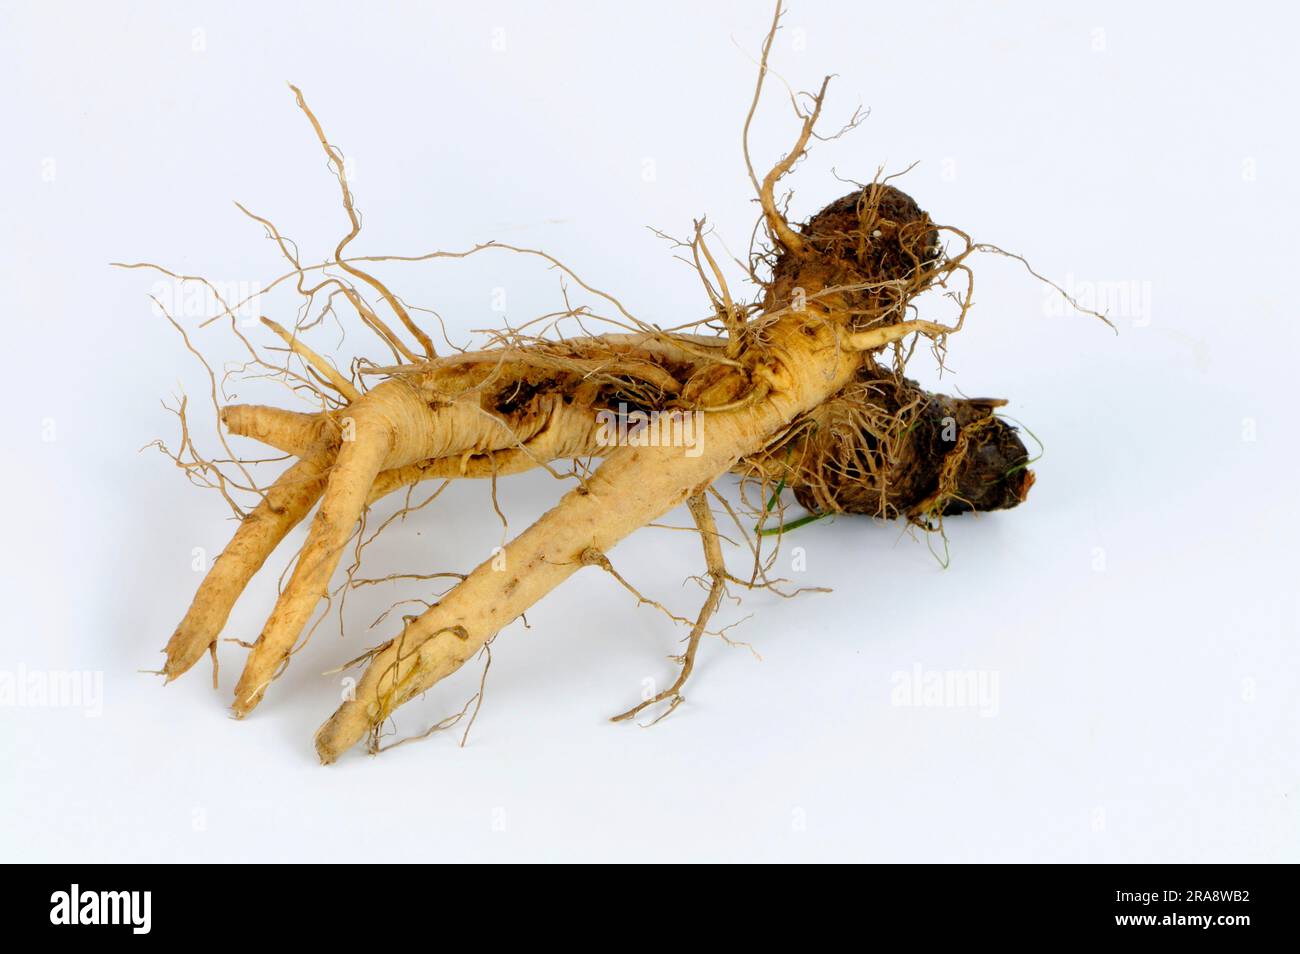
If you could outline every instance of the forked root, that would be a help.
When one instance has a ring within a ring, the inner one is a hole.
[[[426,447],[437,426],[433,412],[406,380],[399,378],[385,382],[348,410],[352,417],[350,439],[342,442],[313,524],[289,581],[251,652],[236,688],[232,710],[238,719],[247,715],[261,699],[268,685],[285,664],[298,638],[326,588],[381,469],[405,465],[422,456],[416,448]]]
[[[324,488],[334,456],[324,444],[317,451],[308,453],[275,481],[260,504],[243,519],[230,542],[214,563],[198,589],[188,611],[166,646],[164,672],[167,682],[175,679],[192,667],[215,643],[235,603],[253,576],[291,529],[304,518],[319,498]]]

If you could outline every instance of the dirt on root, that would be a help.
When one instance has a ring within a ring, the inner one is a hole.
[[[1027,466],[1030,457],[1015,427],[994,413],[1002,401],[955,398],[926,391],[913,381],[877,366],[866,366],[853,386],[808,414],[786,442],[765,452],[764,471],[784,473],[800,504],[814,513],[855,513],[886,518],[904,517],[918,522],[962,512],[1007,509],[1023,502],[1035,478]]]
[[[865,328],[891,314],[898,315],[907,301],[928,287],[942,261],[938,230],[928,214],[907,194],[887,184],[874,183],[835,200],[798,228],[805,245],[802,255],[782,250],[774,262],[771,292],[776,301],[788,300],[793,287],[844,287],[841,299],[854,316],[853,328]]]

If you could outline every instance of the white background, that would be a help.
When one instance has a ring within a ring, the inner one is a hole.
[[[570,860],[1191,861],[1300,859],[1297,641],[1294,221],[1297,210],[1295,11],[1287,4],[1221,4],[795,3],[773,50],[773,68],[798,89],[834,72],[826,132],[863,103],[871,118],[848,139],[819,145],[790,182],[799,219],[848,190],[842,182],[920,163],[900,184],[939,220],[1029,256],[1037,270],[1085,295],[1134,291],[1111,310],[1121,334],[1059,308],[1016,262],[980,258],[976,310],[952,346],[944,388],[1004,397],[1047,446],[1029,502],[1017,511],[949,521],[950,568],[899,527],[850,518],[798,530],[808,569],[784,575],[835,592],[788,601],[752,594],[723,617],[763,658],[708,640],[684,707],[649,731],[604,721],[669,676],[679,630],[593,569],[575,578],[498,639],[485,702],[466,748],[449,732],[371,759],[357,751],[330,769],[315,764],[310,736],[337,703],[340,677],[319,675],[393,632],[365,627],[402,590],[367,587],[349,600],[345,639],[331,617],[247,722],[230,721],[225,708],[243,650],[224,644],[221,691],[212,692],[206,662],[165,691],[150,669],[197,586],[193,549],[217,554],[234,528],[218,495],[194,489],[148,442],[177,442],[176,420],[159,403],[185,390],[199,441],[217,453],[205,374],[147,300],[158,276],[107,265],[144,259],[223,282],[265,282],[284,271],[272,245],[230,200],[270,217],[319,262],[346,230],[334,182],[284,83],[297,82],[349,160],[366,227],[353,251],[406,254],[494,239],[547,248],[645,319],[669,325],[699,317],[706,304],[693,275],[646,226],[682,235],[704,213],[733,251],[743,253],[755,213],[739,146],[767,4],[5,4],[0,9],[3,214],[0,295],[7,432],[0,672],[102,671],[102,712],[12,704],[0,710],[0,856],[7,860]],[[456,335],[557,309],[559,280],[536,262],[495,253],[474,261],[381,269],[407,300],[440,310]],[[484,484],[458,486],[368,550],[366,572],[469,570],[503,539]],[[699,559],[690,536],[649,528],[614,550],[614,563],[648,592],[693,615]],[[996,707],[903,707],[894,690],[917,665],[925,673],[981,671],[997,679]],[[779,80],[772,81],[752,137],[757,165],[780,157],[796,129]],[[398,730],[410,735],[463,704],[479,680],[470,667],[399,713]],[[271,606],[287,546],[241,599],[224,636],[252,640]],[[503,481],[502,504],[516,533],[561,493],[549,476]],[[340,349],[336,327],[316,342],[341,358],[377,351],[353,318]],[[218,362],[239,356],[216,324],[194,338]],[[299,406],[281,387],[245,385],[237,396]],[[297,301],[279,293],[260,301],[266,314],[291,322]],[[934,384],[933,361],[922,354],[911,369]]]

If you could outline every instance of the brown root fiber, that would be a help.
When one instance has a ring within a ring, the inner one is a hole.
[[[1024,501],[1034,478],[1027,466],[1029,456],[1015,428],[993,413],[1002,401],[954,398],[926,391],[911,380],[873,366],[864,366],[853,385],[800,420],[789,441],[770,447],[756,464],[766,475],[779,475],[805,508],[815,513],[850,513],[921,521],[931,516],[1008,509]]]
[[[884,183],[873,183],[827,205],[798,230],[804,247],[801,255],[782,250],[774,263],[771,290],[777,301],[807,279],[810,259],[817,263],[817,281],[826,287],[838,289],[846,310],[853,314],[852,329],[865,328],[887,316],[902,315],[903,307],[918,294],[927,289],[940,272],[943,261],[939,246],[939,232],[930,217],[908,194]]]

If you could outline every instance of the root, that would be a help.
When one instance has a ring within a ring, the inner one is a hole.
[[[294,353],[298,354],[351,404],[361,399],[361,393],[328,362],[309,348],[301,341],[277,323],[263,316],[260,321],[282,338]]]
[[[165,676],[168,682],[184,673],[212,649],[236,601],[252,577],[287,534],[309,511],[323,491],[332,457],[323,446],[319,453],[311,453],[286,471],[272,486],[261,503],[242,521],[233,538],[216,560],[201,584],[188,611],[166,646]]]
[[[701,642],[731,583],[788,597],[814,588],[793,588],[773,573],[783,534],[831,514],[865,513],[940,532],[946,515],[1016,506],[1032,485],[1031,461],[1014,427],[993,413],[1001,402],[931,394],[903,375],[915,350],[928,346],[942,369],[950,337],[962,329],[973,300],[972,253],[999,251],[935,221],[881,171],[801,224],[792,224],[778,190],[816,139],[830,78],[811,93],[790,94],[799,126],[791,146],[760,178],[750,158],[749,139],[783,10],[779,1],[764,41],[742,137],[745,163],[761,210],[745,269],[757,287],[749,300],[726,275],[714,248],[731,254],[700,217],[675,254],[698,272],[708,306],[669,330],[647,322],[547,251],[493,242],[417,255],[345,255],[362,228],[342,158],[297,87],[290,86],[336,178],[349,227],[327,262],[303,266],[297,246],[268,219],[238,208],[265,228],[291,269],[263,290],[293,280],[302,299],[296,321],[283,325],[264,317],[283,367],[266,360],[236,328],[230,303],[199,327],[226,316],[250,357],[219,379],[180,324],[166,315],[207,370],[214,408],[231,378],[271,377],[309,398],[315,414],[236,404],[218,411],[226,430],[301,458],[264,491],[229,447],[240,476],[229,478],[194,450],[181,401],[182,451],[175,458],[197,482],[214,484],[243,519],[166,648],[168,681],[212,653],[234,602],[283,537],[320,502],[304,545],[257,640],[249,648],[232,705],[237,718],[251,713],[337,599],[340,631],[348,594],[357,587],[398,580],[419,581],[422,597],[396,601],[372,625],[400,618],[398,634],[353,661],[366,666],[355,691],[316,732],[320,761],[330,763],[364,739],[373,753],[413,739],[381,745],[396,711],[478,656],[485,660],[476,695],[415,739],[464,723],[463,746],[482,704],[493,639],[539,600],[583,567],[600,567],[644,603],[690,627],[672,685],[612,719],[622,722],[657,708],[651,726],[681,706]],[[490,479],[492,507],[509,533],[498,492],[500,477],[540,467],[567,484],[558,504],[470,573],[400,573],[358,577],[367,545],[387,528],[434,502],[451,479]],[[408,305],[370,271],[372,264],[455,260],[503,250],[558,272],[563,305],[518,324],[477,333],[482,348],[454,345],[441,357],[411,313],[439,314]],[[704,550],[706,598],[694,620],[678,616],[634,587],[607,556],[620,540],[686,502]],[[380,341],[381,355],[336,361],[305,343],[303,334],[331,319],[341,298]],[[689,414],[700,432],[692,445],[628,438],[630,427],[664,413]],[[748,579],[727,570],[709,494],[734,521],[753,557]],[[367,507],[404,488],[405,504],[370,532]],[[931,290],[957,317],[942,321],[921,317],[916,299]],[[733,507],[714,485],[725,473],[739,474],[739,502]],[[414,506],[412,487],[427,479],[443,483]],[[246,517],[233,497],[243,491],[260,498]],[[351,550],[344,581],[330,589],[344,550]],[[597,322],[622,333],[592,335]],[[437,577],[457,581],[438,594]]]
[[[760,512],[759,537],[794,527],[783,519],[773,532],[761,525],[782,487],[789,486],[819,514],[848,510],[883,515],[914,513],[925,492],[909,498],[914,481],[906,477],[906,461],[916,457],[898,431],[915,443],[928,432],[915,432],[906,414],[925,394],[912,386],[914,398],[881,404],[880,382],[852,384],[790,427],[789,436],[736,465],[744,476],[762,475],[768,506]],[[572,394],[556,383],[566,400],[549,400],[547,423],[530,436],[516,433],[510,423],[497,416],[476,417],[466,408],[443,418],[457,404],[435,413],[424,440],[442,446],[513,447],[430,458],[376,473],[364,500],[366,507],[394,491],[425,480],[463,477],[492,479],[566,459],[600,455],[610,450],[595,439],[596,406],[567,400]],[[273,535],[241,529],[237,550],[249,537],[256,540],[230,584],[217,583],[233,569],[228,560],[196,599],[196,606],[209,605],[209,587],[218,586],[226,595],[211,604],[218,616],[196,628],[188,616],[181,628],[195,643],[175,639],[169,650],[169,677],[181,674],[214,639],[236,597],[272,549],[314,502],[314,497],[278,514],[279,528]],[[323,580],[327,567],[300,560],[268,628],[256,644],[239,691],[237,711],[249,712],[293,649],[300,629],[315,602],[302,580],[309,564]],[[305,453],[322,441],[331,460],[342,445],[337,414],[306,414],[265,407],[236,405],[223,409],[222,418],[231,433],[252,437],[290,453]],[[490,353],[457,359],[493,377],[496,391],[479,391],[481,383],[459,394],[476,396],[471,408],[501,400],[490,395],[517,390],[531,372],[559,359],[541,350],[502,363]],[[966,500],[953,481],[972,450],[968,440],[953,453],[945,447],[920,459],[947,465],[943,508]],[[619,356],[616,364],[579,358],[580,382],[616,366],[621,370],[659,367],[651,351]],[[777,581],[769,578],[756,548],[754,571],[745,586],[762,586],[789,597]],[[893,406],[900,409],[876,422],[854,423],[854,416]],[[641,599],[673,617],[664,606],[643,596],[608,565],[610,572]],[[912,331],[904,328],[863,332],[876,338]],[[651,372],[630,371],[641,379],[665,383]],[[431,371],[434,380],[447,384],[447,374]],[[735,410],[744,410],[756,401],[738,402]],[[1033,477],[1027,473],[1020,478],[1022,489]],[[910,387],[890,381],[901,394]],[[844,414],[849,430],[837,423]],[[473,420],[478,430],[464,429]],[[866,469],[853,462],[867,460]]]
[[[342,153],[329,142],[320,123],[306,103],[302,93],[297,87],[290,84],[298,106],[308,119],[329,161],[340,186],[344,208],[351,224],[351,230],[339,243],[334,252],[334,262],[345,271],[369,285],[378,292],[423,349],[426,358],[435,358],[436,352],[430,338],[412,319],[404,306],[381,281],[364,271],[350,264],[342,258],[343,251],[361,231],[361,224],[346,177]],[[394,333],[383,324],[373,312],[366,308],[368,321],[411,361],[420,361],[401,342]],[[350,295],[354,305],[361,311],[357,298]]]
[[[672,686],[611,719],[616,722],[632,719],[644,710],[670,699],[669,707],[649,724],[658,723],[686,700],[680,692],[693,671],[697,651],[708,622],[716,611],[726,590],[727,574],[719,543],[719,535],[707,498],[702,494],[695,494],[687,502],[701,537],[710,581],[708,594],[688,636],[686,649],[679,658],[681,669]]]
[[[671,612],[662,603],[646,596],[642,593],[616,570],[606,556],[593,548],[589,548],[580,554],[579,558],[583,565],[600,567],[636,598],[638,605],[648,605],[658,610],[675,623],[689,623],[689,621]]]
[[[403,435],[406,443],[424,443],[436,426],[431,412],[404,380],[396,379],[378,387],[354,406],[355,439],[342,443],[322,497],[320,508],[289,582],[253,648],[235,690],[234,715],[242,719],[258,704],[271,680],[280,673],[301,632],[327,585],[366,502],[375,478],[386,465],[408,463],[400,457],[397,434]]]

